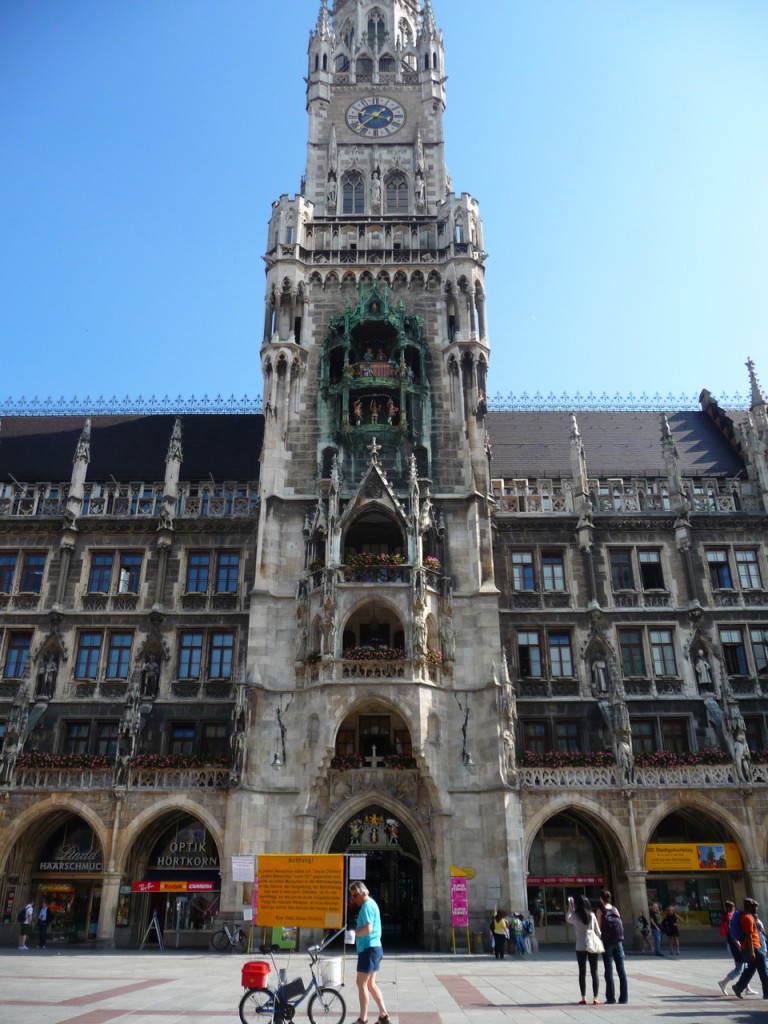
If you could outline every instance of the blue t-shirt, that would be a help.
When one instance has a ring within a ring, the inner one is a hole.
[[[370,947],[380,946],[382,933],[380,912],[377,903],[369,896],[363,901],[358,914],[356,928],[359,929],[370,923],[371,927],[370,933],[363,936],[356,936],[356,951],[360,952]]]

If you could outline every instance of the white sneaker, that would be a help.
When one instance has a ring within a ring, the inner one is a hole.
[[[717,984],[721,992],[725,996],[729,995],[726,988],[726,981],[718,981]]]
[[[757,990],[753,989],[749,985],[745,990],[747,994],[752,994],[756,995],[758,994]]]

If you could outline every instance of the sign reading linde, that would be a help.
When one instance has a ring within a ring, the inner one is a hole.
[[[158,868],[185,868],[189,869],[210,868],[219,868],[219,863],[217,850],[208,848],[206,835],[205,839],[186,842],[177,840],[170,843],[163,852],[158,855],[155,865]]]
[[[46,860],[41,859],[37,869],[42,872],[81,872],[86,873],[102,871],[101,854],[99,848],[92,846],[86,850],[82,850],[77,844],[62,845],[55,850],[54,859]]]

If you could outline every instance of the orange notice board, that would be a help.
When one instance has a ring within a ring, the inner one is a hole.
[[[344,919],[344,854],[308,855],[265,855],[258,856],[257,875],[258,879],[258,905],[256,922],[258,926],[285,926],[330,929],[341,929]]]

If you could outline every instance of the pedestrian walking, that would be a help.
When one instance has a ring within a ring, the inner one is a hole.
[[[654,947],[654,952],[656,956],[663,957],[664,955],[661,951],[661,946],[663,935],[663,931],[661,926],[660,911],[658,903],[655,903],[649,906],[649,913],[651,932],[651,936]]]
[[[525,948],[523,938],[523,919],[521,913],[516,913],[512,915],[511,924],[511,931],[515,941],[516,953],[521,956],[525,956]]]
[[[510,935],[509,928],[509,923],[503,911],[499,909],[491,920],[490,927],[491,934],[495,959],[500,960],[504,959],[507,941]]]
[[[606,992],[605,997],[606,1004],[616,1003],[614,976],[614,967],[619,980],[619,1003],[624,1004],[628,1003],[628,984],[625,966],[625,957],[623,945],[624,935],[623,923],[619,911],[611,902],[612,896],[610,890],[604,889],[601,894],[597,917],[604,946],[603,961]]]
[[[376,982],[376,978],[383,956],[383,951],[381,943],[382,931],[381,917],[379,907],[371,897],[365,883],[355,880],[350,886],[349,893],[358,910],[355,932],[355,940],[357,956],[357,966],[356,981],[359,999],[359,1016],[355,1024],[368,1024],[367,1012],[371,995],[380,1011],[376,1024],[390,1024],[390,1019],[385,1006],[384,998]]]
[[[680,944],[679,927],[682,922],[682,918],[677,913],[674,906],[670,905],[667,909],[665,916],[662,921],[662,929],[668,938],[670,954],[680,956]]]
[[[641,951],[644,955],[647,947],[650,952],[653,952],[653,945],[651,939],[651,931],[648,919],[641,909],[637,916],[637,925],[641,938]]]
[[[722,980],[717,983],[720,990],[724,996],[728,995],[727,987],[729,983],[736,980],[746,970],[746,961],[741,951],[740,940],[736,939],[732,933],[741,915],[740,911],[736,912],[735,905],[732,901],[725,901],[725,913],[720,928],[720,935],[726,940],[726,948],[734,960],[734,967]],[[749,994],[758,994],[755,990],[748,986],[745,991]],[[736,924],[734,924],[734,917],[736,913]]]
[[[586,1004],[586,965],[589,964],[592,983],[593,1005],[600,1005],[599,997],[598,957],[604,950],[599,925],[588,898],[582,895],[576,901],[573,897],[568,897],[568,908],[565,919],[575,927],[575,947],[578,969],[578,978],[581,997],[580,1004]]]
[[[738,922],[743,936],[741,943],[742,952],[747,965],[739,979],[733,987],[733,993],[742,1000],[752,977],[757,972],[762,984],[762,994],[764,999],[768,999],[768,968],[764,946],[761,940],[761,933],[758,928],[758,904],[753,898],[745,898],[741,915]]]

